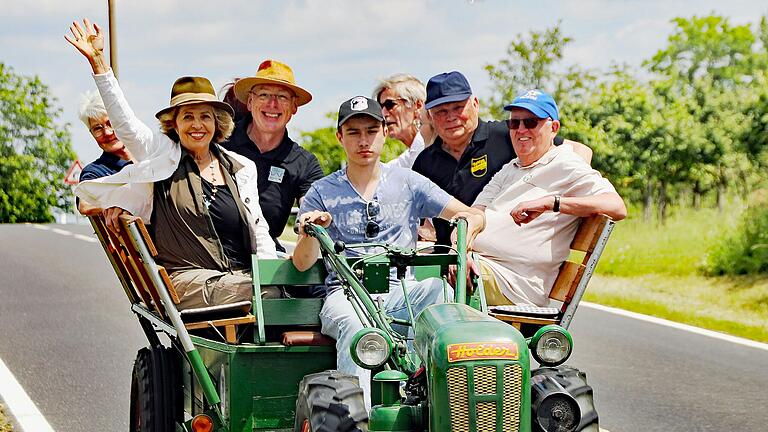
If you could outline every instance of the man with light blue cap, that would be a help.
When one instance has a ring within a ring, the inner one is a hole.
[[[626,217],[626,208],[622,199],[608,180],[595,170],[569,146],[555,146],[554,141],[560,127],[558,106],[550,95],[538,89],[523,92],[510,104],[503,108],[511,113],[507,122],[511,141],[517,157],[502,167],[484,188],[472,205],[486,213],[486,228],[475,240],[473,248],[480,256],[479,265],[488,303],[492,305],[509,304],[528,304],[545,307],[560,266],[567,257],[581,218],[602,213],[618,221]]]

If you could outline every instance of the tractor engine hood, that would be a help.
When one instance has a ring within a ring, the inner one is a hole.
[[[524,337],[513,327],[486,315],[468,306],[454,303],[429,306],[417,318],[415,328],[415,347],[426,369],[430,392],[429,398],[431,430],[507,430],[513,431],[530,430],[530,365],[528,348]],[[503,425],[501,429],[497,429],[496,425]]]

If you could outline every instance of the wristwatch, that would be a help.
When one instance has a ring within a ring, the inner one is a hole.
[[[554,212],[559,212],[560,210],[560,206],[561,196],[557,195],[555,195],[554,198],[554,204],[552,210]]]

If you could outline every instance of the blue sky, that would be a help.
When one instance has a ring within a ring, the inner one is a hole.
[[[315,100],[300,109],[289,125],[291,136],[328,124],[325,113],[336,110],[342,101],[357,94],[369,95],[378,78],[405,71],[426,81],[433,74],[456,69],[466,74],[478,97],[488,94],[489,82],[482,65],[502,59],[509,41],[520,33],[544,30],[560,21],[564,34],[575,39],[567,48],[564,63],[604,69],[613,62],[638,65],[662,47],[672,28],[669,20],[678,16],[706,15],[713,12],[728,16],[733,24],[756,23],[768,10],[767,3],[751,0],[714,1],[710,0],[603,0],[531,2],[516,0],[238,0],[201,1],[197,0],[118,0],[117,32],[121,84],[139,117],[154,126],[154,112],[168,104],[171,83],[181,75],[206,75],[217,89],[232,77],[253,75],[262,59],[274,58],[292,66],[298,83],[312,93]],[[80,93],[95,88],[86,62],[63,38],[71,21],[85,16],[107,27],[106,0],[3,0],[0,22],[0,61],[24,75],[38,75],[52,90],[63,112],[61,122],[70,122],[74,149],[85,164],[96,158],[100,152],[76,114]]]

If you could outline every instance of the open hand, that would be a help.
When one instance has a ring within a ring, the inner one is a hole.
[[[101,27],[95,23],[91,23],[88,19],[84,19],[82,28],[79,23],[75,21],[70,27],[71,36],[66,34],[64,38],[79,51],[93,64],[95,59],[103,57],[104,45],[104,39]]]

